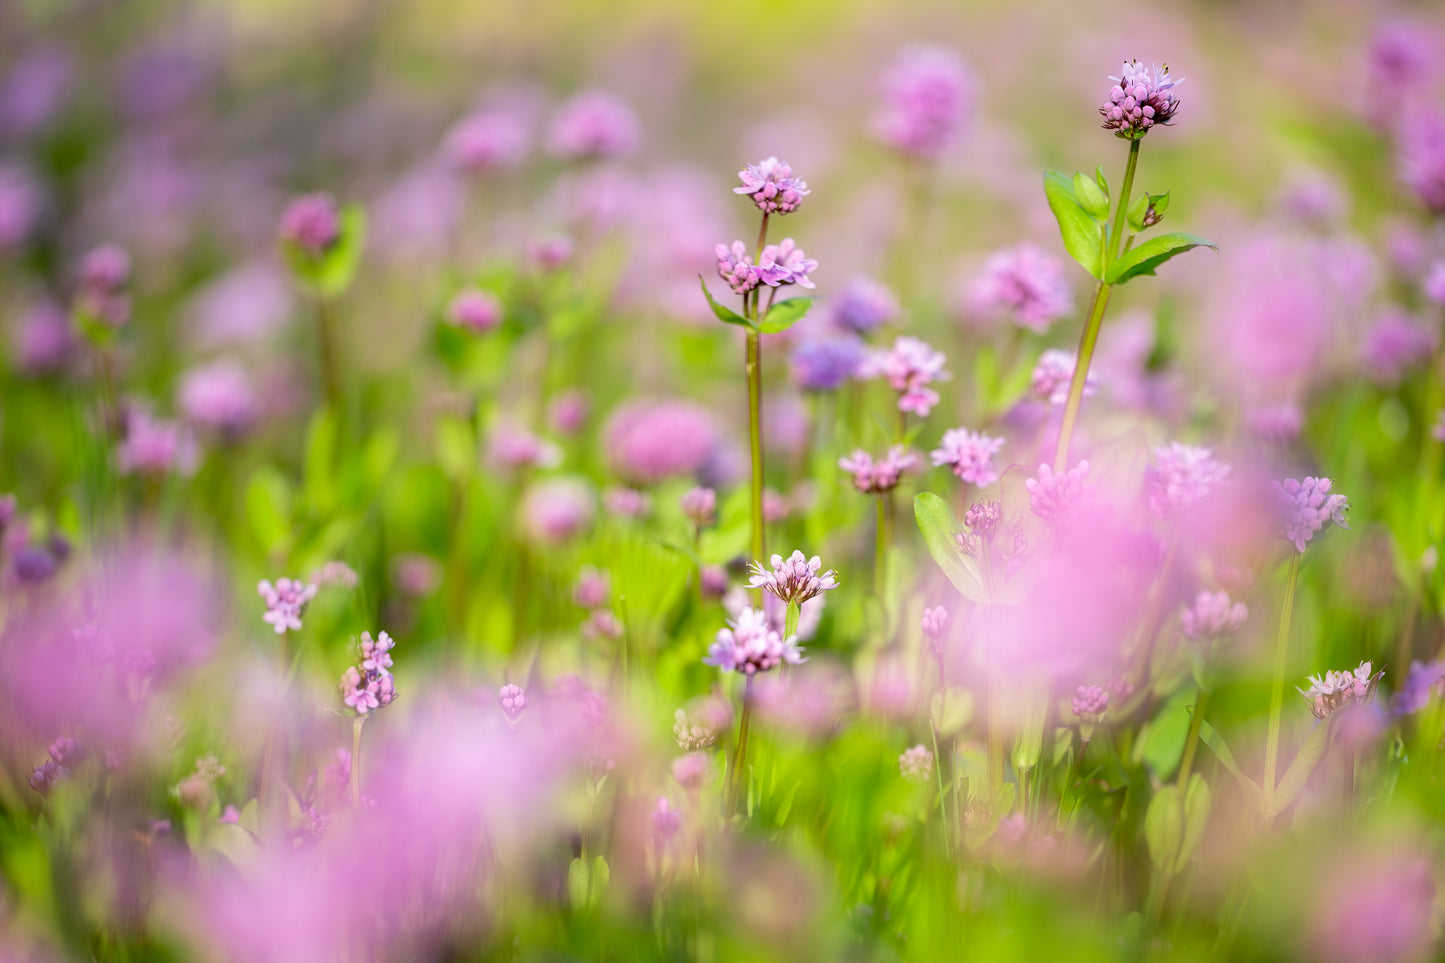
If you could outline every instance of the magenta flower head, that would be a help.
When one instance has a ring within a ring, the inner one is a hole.
[[[1004,439],[996,438],[964,428],[955,428],[945,432],[941,442],[941,447],[930,452],[933,466],[949,465],[957,478],[981,488],[991,484],[999,478],[991,463],[992,458],[1004,445]]]
[[[486,175],[518,164],[525,158],[527,151],[527,130],[521,119],[513,112],[497,109],[480,110],[460,120],[447,134],[443,146],[443,154],[447,162],[453,169],[472,175]]]
[[[1191,605],[1183,610],[1180,616],[1180,626],[1186,637],[1197,640],[1219,639],[1235,634],[1243,624],[1249,613],[1243,602],[1233,602],[1227,593],[1222,591],[1214,592],[1200,591]]]
[[[852,280],[839,292],[832,302],[832,321],[840,329],[860,335],[865,335],[897,319],[899,312],[899,305],[891,290],[885,285],[869,278],[860,277]]]
[[[1389,385],[1400,381],[1410,368],[1427,360],[1436,347],[1437,337],[1433,328],[1419,323],[1401,309],[1392,308],[1386,310],[1373,321],[1365,333],[1362,349],[1363,365],[1368,376],[1377,383]]]
[[[968,67],[954,51],[937,47],[917,47],[902,51],[885,75],[882,82],[884,106],[874,123],[875,134],[886,144],[904,154],[927,160],[936,159],[953,144],[971,109],[974,83]]]
[[[220,360],[192,369],[183,376],[178,393],[179,407],[192,424],[218,432],[226,438],[236,438],[250,429],[260,415],[260,404],[250,380],[244,369],[234,361]]]
[[[711,488],[695,487],[681,495],[680,504],[683,512],[697,528],[709,527],[716,521],[717,493]]]
[[[852,475],[855,487],[860,493],[869,494],[886,492],[895,489],[906,473],[916,468],[919,462],[919,456],[902,445],[895,445],[890,448],[885,456],[876,460],[861,448],[839,461],[839,467]]]
[[[515,723],[527,709],[529,703],[523,688],[515,684],[508,684],[501,687],[498,693],[499,702],[505,714],[510,722]]]
[[[772,571],[765,570],[761,562],[751,562],[749,587],[763,589],[784,603],[802,603],[838,587],[835,570],[821,571],[821,560],[817,555],[807,560],[800,550],[795,550],[786,560],[776,553],[771,558]]]
[[[795,384],[804,391],[835,391],[855,375],[867,352],[862,339],[852,334],[828,334],[801,340],[795,346],[790,357],[790,373]]]
[[[194,436],[186,426],[174,421],[156,418],[146,409],[137,407],[130,409],[125,418],[125,435],[116,451],[116,467],[121,473],[156,477],[174,471],[188,476],[196,470],[199,454]]]
[[[808,275],[818,269],[818,261],[806,257],[802,249],[798,247],[792,238],[785,238],[779,244],[766,246],[763,250],[756,269],[759,281],[771,287],[796,284],[801,287],[810,289],[815,286]]]
[[[116,245],[106,244],[93,249],[82,258],[79,268],[75,307],[85,318],[92,319],[111,328],[120,328],[130,319],[130,299],[126,292],[131,273],[130,257],[126,250]]]
[[[703,662],[725,671],[737,672],[750,676],[775,668],[782,663],[799,664],[806,661],[794,635],[784,639],[781,633],[772,628],[766,615],[762,610],[746,609],[719,631]]]
[[[1097,723],[1106,710],[1109,703],[1109,693],[1099,685],[1078,686],[1075,695],[1071,702],[1071,709],[1080,720],[1086,723]]]
[[[1402,123],[1399,136],[1398,161],[1399,176],[1403,182],[1429,212],[1436,215],[1445,214],[1445,112],[1422,109],[1414,113]]]
[[[1035,398],[1056,407],[1066,405],[1070,385],[1077,362],[1074,353],[1058,349],[1048,349],[1042,353],[1031,375],[1030,391]],[[1084,397],[1088,397],[1097,393],[1098,382],[1092,370],[1085,377]]]
[[[363,632],[358,642],[358,662],[344,671],[339,687],[344,703],[358,715],[364,717],[372,711],[390,704],[397,696],[391,672],[392,660],[389,654],[395,643],[386,632],[381,632],[374,640],[368,632]]]
[[[920,743],[902,752],[899,758],[899,767],[901,776],[910,782],[921,783],[927,782],[932,772],[934,759],[932,751]]]
[[[1309,676],[1310,686],[1309,690],[1297,689],[1311,705],[1312,712],[1317,719],[1326,719],[1335,712],[1348,706],[1367,705],[1373,701],[1383,670],[1372,674],[1372,664],[1365,660],[1355,670],[1330,671],[1321,676]]]
[[[1106,102],[1098,111],[1104,119],[1103,128],[1116,130],[1118,137],[1129,139],[1142,138],[1152,127],[1170,123],[1179,106],[1179,101],[1172,89],[1184,80],[1175,80],[1170,75],[1167,63],[1161,67],[1145,66],[1134,60],[1124,63],[1120,77],[1109,77],[1117,83],[1109,92]]]
[[[341,231],[340,213],[332,197],[325,193],[313,193],[296,197],[289,202],[282,215],[277,233],[283,243],[293,245],[304,253],[314,258],[322,256],[340,239]]]
[[[651,827],[653,836],[658,846],[666,846],[677,833],[681,826],[681,816],[671,805],[666,797],[659,796],[657,804],[651,815]]]
[[[64,778],[69,775],[69,770],[51,759],[47,759],[39,766],[34,768],[32,773],[28,780],[29,787],[43,797],[48,796],[53,787]]]
[[[630,401],[618,407],[612,414],[604,431],[609,464],[625,480],[638,485],[657,482],[669,477],[693,474],[701,470],[718,447],[718,430],[711,414],[707,409],[691,402],[665,399]]]
[[[1404,682],[1395,694],[1390,707],[1390,715],[1397,717],[1414,714],[1427,705],[1433,697],[1445,696],[1445,660],[1437,660],[1427,663],[1413,661]]]
[[[971,312],[983,317],[1006,317],[1019,326],[1041,334],[1072,310],[1072,295],[1061,263],[1042,248],[1032,243],[1024,243],[994,253],[989,259],[983,274],[974,281],[968,292],[968,301]]]
[[[920,626],[925,636],[936,642],[942,638],[950,623],[950,616],[946,608],[942,606],[924,609],[920,622]]]
[[[549,153],[565,159],[602,159],[624,156],[635,150],[641,140],[641,128],[632,107],[618,97],[602,91],[586,91],[575,96],[559,108],[548,129],[547,142]]]
[[[1349,507],[1347,496],[1331,492],[1333,482],[1327,478],[1306,477],[1302,480],[1288,479],[1274,483],[1274,490],[1283,521],[1281,537],[1293,544],[1298,552],[1303,553],[1308,542],[1327,525],[1332,523],[1341,528],[1349,528],[1344,513]]]
[[[1089,462],[1085,460],[1063,474],[1055,474],[1049,464],[1040,464],[1037,478],[1025,480],[1025,486],[1033,513],[1046,521],[1059,521],[1065,519],[1083,498],[1085,491],[1085,481],[1090,469]]]
[[[941,398],[929,385],[936,381],[948,380],[949,374],[944,370],[945,356],[917,338],[902,336],[896,339],[892,348],[886,351],[878,350],[867,356],[859,367],[860,377],[883,377],[900,396],[898,406],[900,411],[926,417]]]
[[[478,334],[486,333],[496,328],[503,319],[503,307],[500,301],[493,293],[478,289],[468,289],[460,292],[452,298],[445,309],[445,318],[450,323]]]
[[[743,186],[733,189],[734,194],[748,195],[764,214],[787,214],[796,211],[810,191],[805,181],[794,175],[791,166],[775,157],[769,157],[758,163],[745,166],[738,174]]]
[[[302,627],[301,616],[305,605],[318,594],[318,585],[300,580],[283,577],[277,579],[274,584],[268,580],[261,580],[258,585],[258,593],[265,603],[267,611],[262,620],[273,626],[276,634],[283,634],[288,631],[299,631]]]
[[[529,488],[523,499],[521,510],[521,523],[524,531],[538,541],[553,544],[564,542],[582,533],[592,522],[596,512],[596,494],[591,484],[581,477],[558,477],[545,480]]]
[[[574,254],[574,244],[570,237],[563,235],[554,235],[531,242],[528,246],[528,260],[539,269],[546,272],[557,270],[569,262]]]
[[[1324,963],[1396,963],[1437,959],[1437,886],[1429,857],[1421,854],[1420,846],[1341,846],[1336,844],[1329,847],[1329,864],[1317,877],[1320,883],[1304,926],[1305,946],[1300,948],[1301,957]]]
[[[1146,489],[1149,508],[1159,518],[1171,518],[1207,497],[1216,486],[1223,482],[1231,470],[1230,466],[1213,458],[1210,449],[1173,442],[1154,450],[1154,462],[1146,472]]]
[[[760,277],[745,243],[736,239],[731,245],[718,244],[716,248],[717,270],[720,277],[736,293],[740,295],[746,294],[756,288],[761,281]]]

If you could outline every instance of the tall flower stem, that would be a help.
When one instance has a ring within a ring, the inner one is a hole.
[[[336,339],[335,324],[330,302],[324,295],[318,295],[316,305],[319,349],[324,388],[329,408],[339,413],[341,396],[340,380],[339,346]]]
[[[1286,592],[1283,604],[1279,631],[1276,645],[1271,697],[1269,724],[1265,754],[1263,788],[1267,802],[1273,796],[1276,786],[1279,744],[1279,733],[1281,721],[1289,634],[1297,582],[1300,554],[1292,551]]]
[[[797,635],[801,614],[801,603],[797,601],[789,601],[786,605],[784,639]]]
[[[764,473],[761,422],[761,354],[759,333],[751,328],[747,333],[746,369],[749,405],[749,430],[751,461],[751,556],[759,561],[765,559],[763,494],[764,488]]]
[[[350,765],[350,796],[353,809],[359,808],[360,804],[361,769],[361,746],[362,730],[366,720],[367,716],[358,716],[353,721],[353,728],[352,751]]]
[[[746,761],[752,705],[752,676],[747,676],[744,684],[743,703],[740,719],[739,733],[732,764],[732,771],[728,789],[727,809],[730,814],[736,810],[738,794],[742,778],[741,773]]]
[[[1187,789],[1201,729],[1209,697],[1209,689],[1200,688],[1196,700],[1185,742],[1183,754],[1179,769],[1177,784],[1182,799]]]
[[[887,500],[892,494],[880,492],[876,497],[875,570],[875,592],[879,597],[883,595],[886,583],[886,568],[889,537],[888,528],[888,509]]]
[[[1059,434],[1053,468],[1055,472],[1064,472],[1067,468],[1069,446],[1082,401],[1088,372],[1112,286],[1100,279],[1096,285],[1092,302],[1082,335]],[[1142,139],[1131,139],[1125,173],[1112,224],[1103,246],[1103,268],[1107,271],[1108,266],[1115,260],[1124,231]]]
[[[941,821],[945,851],[950,854],[954,853],[949,825],[950,821],[946,790],[944,785],[943,766],[943,760],[939,750],[939,746],[935,721],[930,713],[930,731],[934,756],[934,767],[937,778]]]

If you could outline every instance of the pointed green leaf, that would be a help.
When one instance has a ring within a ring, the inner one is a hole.
[[[1197,236],[1183,233],[1172,233],[1155,237],[1132,249],[1110,264],[1102,279],[1111,284],[1122,284],[1134,277],[1142,275],[1153,275],[1158,267],[1175,256],[1196,247],[1205,246],[1217,251],[1217,245]]]
[[[941,497],[931,492],[924,492],[915,496],[914,505],[916,522],[932,557],[956,588],[966,597],[975,602],[987,603],[988,597],[975,560],[962,554],[954,538],[963,529]]]
[[[1211,750],[1230,774],[1236,779],[1257,814],[1262,814],[1264,809],[1262,789],[1257,784],[1243,773],[1222,737],[1207,721],[1201,721],[1199,737]]]
[[[758,328],[761,333],[769,334],[785,331],[807,314],[814,299],[806,297],[797,297],[774,303],[767,312]]]
[[[1045,173],[1045,193],[1048,204],[1058,223],[1063,243],[1070,256],[1095,278],[1102,279],[1102,239],[1098,223],[1084,209],[1076,196],[1072,180],[1057,170]]]
[[[1110,196],[1110,192],[1105,175],[1101,164],[1096,167],[1095,179],[1098,186],[1106,198]]]
[[[1303,791],[1310,777],[1327,748],[1330,725],[1322,722],[1316,725],[1304,742],[1268,800],[1267,816],[1271,818],[1290,806]]]
[[[726,323],[740,325],[751,328],[752,324],[747,319],[717,302],[711,294],[703,277],[699,274],[700,285],[710,307],[716,317]]]
[[[1132,203],[1127,213],[1127,222],[1130,230],[1136,233],[1140,232],[1144,229],[1143,220],[1148,208],[1149,202],[1148,195],[1142,195]]]
[[[1080,205],[1089,215],[1097,220],[1103,220],[1107,218],[1109,213],[1109,199],[1097,183],[1082,172],[1077,172],[1074,176],[1073,184],[1075,197]]]

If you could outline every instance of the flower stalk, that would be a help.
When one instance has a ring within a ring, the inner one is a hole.
[[[1282,610],[1279,632],[1277,637],[1271,693],[1269,724],[1265,754],[1263,788],[1267,799],[1273,795],[1276,785],[1279,745],[1279,733],[1282,715],[1285,676],[1289,635],[1298,576],[1300,554],[1292,551],[1286,590]]]

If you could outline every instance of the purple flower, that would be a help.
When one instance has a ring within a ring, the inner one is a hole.
[[[1251,407],[1245,413],[1245,426],[1250,433],[1261,439],[1275,443],[1286,443],[1298,437],[1303,427],[1303,412],[1296,402],[1287,400],[1276,404]]]
[[[574,252],[574,245],[571,239],[565,235],[555,235],[534,241],[528,245],[528,259],[542,271],[555,271],[570,261]]]
[[[1420,324],[1401,309],[1391,307],[1374,320],[1366,332],[1362,351],[1364,367],[1371,379],[1381,384],[1392,384],[1399,381],[1409,368],[1426,360],[1434,350],[1437,342],[1436,333],[1431,327]]]
[[[1144,66],[1135,61],[1124,62],[1120,77],[1109,77],[1117,83],[1109,92],[1105,105],[1099,108],[1100,115],[1104,117],[1103,128],[1116,130],[1121,138],[1135,139],[1143,137],[1154,125],[1168,125],[1180,105],[1173,88],[1184,81],[1171,79],[1167,64],[1160,67]]]
[[[934,759],[932,751],[920,743],[902,752],[899,758],[899,767],[901,776],[910,782],[921,783],[927,782],[932,773]]]
[[[1367,705],[1373,701],[1383,671],[1371,674],[1372,664],[1365,660],[1354,671],[1329,671],[1322,676],[1309,676],[1310,688],[1297,690],[1310,702],[1312,712],[1317,719],[1325,719],[1341,708],[1354,705]]]
[[[717,266],[718,274],[736,294],[742,295],[751,291],[761,283],[761,278],[743,241],[737,240],[730,245],[718,244],[716,248]]]
[[[528,468],[548,468],[557,466],[561,461],[561,450],[555,445],[541,438],[525,428],[510,422],[503,422],[494,426],[488,437],[488,459],[495,465],[512,470]]]
[[[795,284],[810,289],[815,286],[808,275],[817,269],[818,261],[807,258],[803,250],[797,246],[792,238],[785,238],[779,244],[765,246],[756,268],[757,278],[770,287]]]
[[[790,355],[790,373],[798,387],[807,391],[835,391],[856,373],[866,354],[864,343],[858,336],[850,334],[829,334],[799,341]]]
[[[1445,660],[1436,660],[1428,663],[1414,661],[1411,665],[1404,682],[1394,696],[1391,706],[1391,715],[1398,717],[1413,714],[1425,707],[1433,696],[1445,695]]]
[[[319,257],[328,251],[340,239],[341,229],[340,213],[332,197],[325,193],[311,193],[293,198],[286,207],[279,222],[278,236],[285,243],[293,245],[311,257]]]
[[[683,788],[690,791],[696,791],[704,785],[710,773],[711,763],[707,755],[701,752],[688,752],[673,761],[670,768],[672,777]]]
[[[1075,695],[1071,702],[1071,707],[1074,714],[1086,723],[1096,723],[1106,710],[1109,703],[1109,693],[1099,685],[1078,686]]]
[[[603,492],[602,500],[604,509],[609,515],[620,518],[639,518],[647,514],[651,507],[651,498],[637,489],[619,486],[611,486]]]
[[[733,189],[734,194],[748,195],[764,214],[788,214],[796,210],[810,191],[804,181],[794,175],[791,166],[775,157],[769,157],[756,164],[751,164],[744,167],[738,174],[743,186]]]
[[[1198,640],[1217,639],[1232,635],[1237,632],[1247,618],[1248,610],[1242,602],[1233,602],[1226,592],[1200,591],[1191,605],[1183,610],[1180,616],[1180,627],[1187,637]]]
[[[107,244],[93,249],[84,256],[80,264],[76,297],[76,308],[82,315],[113,328],[119,328],[130,319],[130,300],[125,291],[130,279],[131,267],[129,254],[119,246]]]
[[[971,556],[982,557],[986,546],[992,543],[994,535],[1002,518],[1002,506],[999,500],[982,502],[976,501],[970,504],[964,518],[965,531],[955,537],[960,549]]]
[[[622,478],[636,484],[648,484],[674,476],[694,474],[703,468],[718,446],[718,432],[711,413],[700,405],[678,400],[638,400],[625,403],[614,411],[604,431],[609,463]]]
[[[1399,153],[1398,166],[1400,178],[1430,212],[1437,215],[1445,214],[1445,113],[1438,110],[1419,110],[1404,121],[1399,134]]]
[[[244,369],[234,361],[223,359],[190,370],[183,376],[178,393],[178,403],[181,410],[192,424],[219,432],[230,439],[240,436],[252,427],[260,413],[259,401]]]
[[[258,593],[268,608],[262,620],[272,625],[277,634],[283,634],[288,631],[299,631],[302,627],[301,616],[306,604],[315,597],[318,591],[317,585],[296,579],[281,577],[274,584],[268,580],[261,580],[258,585]]]
[[[43,797],[47,796],[56,783],[69,775],[69,771],[63,766],[52,760],[48,759],[39,766],[35,767],[28,781],[29,787]]]
[[[900,336],[889,351],[877,350],[869,354],[860,365],[858,371],[860,377],[883,377],[900,396],[898,406],[900,411],[926,417],[939,400],[939,395],[928,386],[937,380],[946,380],[949,376],[943,368],[947,358],[916,337]]]
[[[754,561],[749,567],[751,574],[748,587],[763,589],[785,603],[796,602],[800,604],[838,587],[835,570],[821,571],[821,560],[817,555],[807,560],[800,550],[795,550],[786,560],[775,553],[770,560],[772,571],[765,570],[761,562]]]
[[[383,672],[390,669],[393,664],[390,652],[396,644],[386,632],[382,630],[376,639],[372,639],[368,632],[363,632],[358,643],[358,648],[361,659],[359,665],[364,672]]]
[[[500,300],[491,292],[473,288],[464,290],[455,295],[448,304],[445,311],[445,317],[448,322],[478,334],[486,333],[494,329],[501,323],[504,311]]]
[[[1371,77],[1370,89],[1388,91],[1393,96],[1428,83],[1439,66],[1440,56],[1434,37],[1418,23],[1399,19],[1381,22],[1374,35],[1369,50]]]
[[[654,838],[659,846],[666,846],[677,833],[681,826],[681,818],[678,812],[672,808],[667,798],[660,796],[657,801],[657,805],[651,815],[651,827]]]
[[[1426,298],[1435,304],[1445,306],[1445,259],[1440,259],[1431,263],[1422,282],[1422,292]]]
[[[684,515],[699,529],[712,525],[716,519],[717,500],[715,491],[711,488],[695,487],[681,495],[680,504]]]
[[[996,438],[964,428],[955,428],[944,432],[940,448],[931,451],[931,458],[934,466],[949,465],[956,476],[965,482],[981,487],[987,487],[999,478],[991,463],[992,458],[1004,445],[1004,439]]]
[[[391,670],[392,661],[389,653],[394,646],[393,640],[383,631],[374,640],[368,632],[363,632],[357,644],[358,663],[345,669],[339,685],[343,702],[359,716],[365,716],[374,710],[391,704],[397,697]]]
[[[900,482],[904,474],[917,466],[919,460],[917,454],[899,444],[890,448],[885,456],[875,461],[866,451],[859,449],[839,461],[839,467],[853,475],[853,483],[859,492],[868,494],[892,491]]]
[[[610,597],[610,584],[607,574],[591,566],[584,566],[580,571],[573,589],[573,601],[580,607],[590,609],[604,605]]]
[[[460,120],[448,133],[443,144],[443,153],[447,161],[454,169],[473,175],[485,175],[519,164],[527,154],[527,130],[521,119],[509,111],[496,109],[480,110]]]
[[[1232,467],[1213,458],[1211,449],[1172,442],[1154,450],[1154,462],[1147,471],[1145,484],[1149,509],[1157,517],[1166,519],[1174,517],[1184,510],[1207,497],[1228,475]]]
[[[703,662],[726,671],[734,671],[750,676],[772,669],[783,663],[799,664],[806,661],[795,637],[783,638],[779,632],[772,628],[764,612],[756,609],[746,609],[719,631]]]
[[[498,698],[501,706],[509,721],[515,723],[525,711],[529,704],[524,689],[516,684],[506,684],[499,689]]]
[[[898,302],[889,288],[880,282],[867,278],[860,277],[852,280],[832,300],[832,318],[835,325],[843,330],[865,336],[880,327],[896,320],[899,312]]]
[[[118,448],[116,455],[116,469],[123,474],[162,475],[174,470],[183,475],[190,475],[195,471],[199,457],[194,437],[186,427],[176,422],[156,418],[143,408],[132,408],[127,414],[125,420],[126,433]]]
[[[1288,479],[1273,484],[1283,519],[1281,537],[1293,544],[1298,552],[1303,553],[1308,542],[1330,522],[1344,529],[1349,527],[1344,515],[1349,506],[1347,496],[1331,493],[1332,481],[1327,478],[1306,477],[1302,480]]]
[[[0,164],[0,251],[17,247],[28,238],[40,217],[42,210],[42,197],[39,184],[29,171],[21,167],[9,164]]]
[[[74,354],[77,347],[76,337],[69,318],[64,311],[52,302],[42,301],[33,305],[19,317],[12,336],[14,362],[20,371],[31,376],[43,375],[63,370]]]
[[[1031,509],[1035,515],[1047,521],[1058,521],[1064,519],[1081,500],[1085,491],[1084,480],[1089,474],[1089,462],[1085,459],[1063,474],[1055,474],[1048,464],[1040,464],[1037,478],[1025,480],[1025,488],[1029,495]]]
[[[925,159],[936,159],[953,143],[970,110],[974,84],[968,67],[954,51],[936,47],[917,47],[902,51],[883,78],[884,108],[874,121],[875,132],[882,141],[902,153]]]
[[[48,752],[51,759],[58,765],[68,768],[73,768],[85,759],[88,754],[84,746],[72,737],[64,736],[58,738],[51,743]]]
[[[946,607],[940,606],[924,609],[920,623],[921,628],[925,636],[935,641],[940,640],[950,624],[950,617]]]
[[[1047,331],[1051,324],[1072,311],[1072,297],[1061,262],[1033,243],[1024,243],[994,253],[988,260],[983,275],[974,281],[969,291],[969,302],[973,312],[986,317],[1007,316],[1016,324],[1041,334]]]
[[[359,577],[355,570],[341,560],[329,560],[313,571],[309,580],[321,587],[333,587],[345,589],[354,589],[359,583]]]
[[[1077,362],[1073,353],[1058,349],[1048,349],[1042,353],[1031,375],[1031,392],[1034,397],[1056,407],[1060,407],[1066,404],[1072,379]],[[1085,377],[1084,397],[1092,396],[1097,392],[1098,384],[1094,374],[1091,370]]]
[[[575,96],[560,107],[552,120],[547,135],[548,150],[554,155],[566,159],[623,157],[635,150],[641,138],[640,125],[631,107],[621,99],[602,91],[586,91]]]
[[[596,497],[592,485],[584,479],[577,477],[558,477],[545,480],[529,488],[523,498],[520,515],[523,530],[532,537],[540,541],[553,544],[564,542],[578,535],[592,523],[596,510]]]

